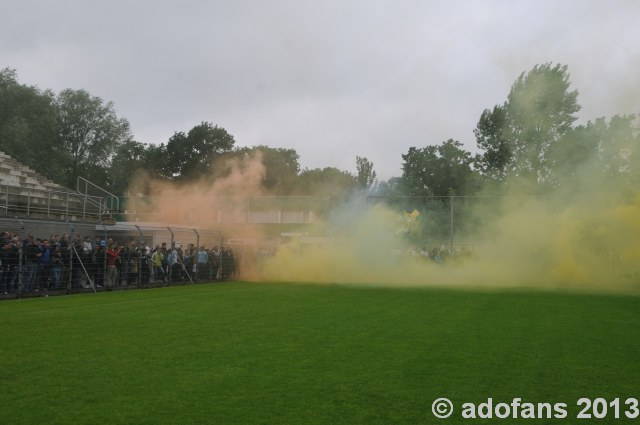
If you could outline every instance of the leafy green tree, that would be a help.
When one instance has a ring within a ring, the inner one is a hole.
[[[371,195],[377,196],[392,197],[408,196],[408,191],[404,185],[404,180],[400,177],[392,177],[386,181],[381,181],[376,185],[375,189]]]
[[[601,143],[601,137],[600,133],[601,129],[600,120],[597,120],[596,124],[590,122],[583,126],[578,126],[572,129],[563,136],[561,140],[552,147],[549,151],[549,165],[554,177],[554,184],[557,186],[570,186],[582,179],[584,172],[591,173],[595,172],[600,166],[594,166],[594,162],[598,161],[598,150]]]
[[[61,183],[58,123],[55,102],[55,95],[50,91],[42,91],[36,87],[19,84],[15,70],[7,68],[0,71],[0,150],[57,182]]]
[[[221,127],[215,126],[208,122],[204,122],[194,127],[186,134],[182,132],[177,132],[171,137],[166,145],[161,145],[166,161],[165,175],[177,181],[190,181],[210,174],[214,165],[223,153],[231,152],[235,143],[234,137]]]
[[[116,115],[113,102],[104,102],[101,98],[90,95],[87,91],[67,89],[58,94],[56,101],[58,113],[60,135],[64,159],[64,167],[66,184],[70,187],[75,187],[77,176],[83,176],[99,186],[107,186],[108,172],[114,153],[118,146],[131,139],[130,127],[127,120]]]
[[[151,162],[149,159],[151,150],[148,145],[132,140],[127,140],[116,148],[115,153],[111,162],[111,169],[107,183],[106,189],[115,194],[123,194],[127,192],[130,186],[136,178],[149,173],[152,169],[149,167]]]
[[[357,156],[356,159],[356,186],[361,190],[365,191],[369,191],[374,185],[376,181],[376,174],[373,163],[366,158]]]
[[[476,177],[473,168],[474,159],[470,153],[463,149],[461,142],[450,139],[440,145],[421,148],[411,147],[407,154],[402,154],[403,162],[403,184],[411,196],[448,196],[454,194],[459,195],[466,194],[475,189]]]
[[[479,155],[476,161],[476,166],[483,175],[492,180],[499,181],[505,181],[507,174],[507,166],[511,159],[512,153],[509,141],[504,134],[506,130],[506,107],[496,105],[492,110],[487,109],[482,113],[479,121],[474,131],[476,138],[478,147],[484,151],[484,155]]]
[[[571,129],[580,108],[577,102],[578,91],[569,91],[570,84],[567,66],[547,64],[537,65],[530,71],[521,74],[512,86],[505,104],[483,112],[475,131],[478,147],[485,152],[479,160],[480,167],[489,177],[500,179],[515,176],[523,177],[538,183],[553,183],[554,177],[549,154]]]
[[[265,176],[262,185],[266,191],[274,194],[285,195],[291,192],[294,188],[297,177],[300,170],[299,159],[299,155],[294,149],[280,148],[273,148],[263,145],[251,147],[243,147],[236,150],[236,155],[248,155],[253,156],[259,152],[265,167]]]
[[[615,115],[609,120],[603,117],[576,127],[566,134],[550,153],[550,160],[558,185],[563,186],[568,190],[575,189],[575,185],[583,186],[586,180],[591,184],[608,185],[617,190],[620,185],[631,186],[640,183],[640,129],[637,124],[637,115]]]
[[[410,197],[409,192],[405,185],[405,180],[401,177],[393,177],[385,181],[381,181],[377,183],[375,187],[370,193],[367,199],[367,203],[371,205],[380,203],[389,207],[397,211],[408,211],[410,212],[419,207],[421,208],[424,203],[420,200],[414,199]]]
[[[325,167],[327,168],[305,169],[298,176],[295,194],[302,195],[325,196],[340,198],[344,199],[353,191],[356,186],[355,177],[351,174],[333,167]]]
[[[637,122],[637,115],[614,115],[607,124],[604,118],[596,120],[592,126],[596,131],[599,142],[597,152],[599,161],[597,162],[605,176],[614,179],[615,184],[637,185],[640,181],[640,128]]]
[[[149,172],[157,178],[169,180],[172,176],[168,165],[170,161],[167,154],[167,149],[166,144],[162,143],[158,145],[152,144],[146,145],[146,155],[145,168],[149,170]]]

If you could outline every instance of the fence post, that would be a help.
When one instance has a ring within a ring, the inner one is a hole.
[[[18,248],[19,259],[18,270],[18,298],[20,298],[23,290],[23,269],[24,265],[23,256],[24,253],[23,242],[25,239],[25,230],[23,222],[16,217],[15,216],[15,220],[20,224],[20,238]]]
[[[453,251],[454,231],[454,195],[450,195],[450,255],[453,255]]]
[[[75,239],[75,228],[73,224],[69,224],[71,232],[69,240],[69,244],[68,248],[69,254],[69,273],[68,284],[67,289],[70,294],[73,285],[73,246]]]
[[[175,242],[174,237],[174,233],[170,227],[167,227],[171,235],[171,243],[169,248],[169,252],[171,252],[172,257],[173,255],[173,250]],[[169,278],[169,284],[172,284],[172,264],[171,264],[167,261],[168,270]],[[167,256],[168,258],[168,253]]]
[[[108,230],[107,228],[101,220],[100,225],[104,231],[104,236],[105,246],[101,248],[103,248],[103,265],[102,282],[102,286],[103,288],[107,288],[107,256],[106,251],[108,247]]]
[[[144,238],[143,233],[140,227],[136,224],[134,224],[139,233],[140,237],[140,241],[139,243],[137,260],[138,264],[138,287],[142,287],[142,268],[144,263],[143,258],[145,254]],[[148,267],[148,263],[146,266]]]
[[[197,230],[194,227],[193,231],[195,232],[196,236],[196,249],[195,254],[196,252],[196,258],[192,259],[194,266],[192,270],[194,270],[194,278],[196,278],[191,281],[194,283],[199,279],[197,279],[198,275],[198,256],[200,248],[200,236]],[[192,252],[192,256],[193,258],[193,254]]]

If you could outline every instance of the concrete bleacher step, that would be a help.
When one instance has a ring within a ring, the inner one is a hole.
[[[32,187],[41,189],[46,187],[51,190],[70,191],[70,189],[55,183],[49,179],[30,168],[20,163],[11,157],[0,151],[0,179],[4,181],[2,184],[18,186],[32,185]],[[17,181],[17,178],[23,181]]]

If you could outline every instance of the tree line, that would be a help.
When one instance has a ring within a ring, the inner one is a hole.
[[[640,130],[636,114],[616,115],[609,119],[602,117],[576,126],[577,114],[581,108],[578,102],[578,91],[570,89],[569,73],[566,65],[548,63],[538,65],[519,76],[513,84],[504,103],[482,111],[474,132],[479,153],[474,155],[464,149],[460,142],[450,139],[440,144],[418,148],[413,146],[403,156],[403,176],[382,183],[383,194],[426,196],[470,195],[488,192],[500,194],[514,187],[527,194],[547,194],[557,189],[571,190],[586,182],[598,182],[599,186],[632,187],[640,182]]]
[[[125,194],[133,180],[142,175],[178,183],[186,183],[206,177],[213,179],[224,177],[228,170],[225,164],[232,159],[245,157],[260,152],[266,171],[262,184],[265,192],[284,195],[297,194],[346,193],[356,188],[367,189],[373,185],[376,175],[371,162],[365,158],[356,157],[357,174],[353,174],[333,167],[300,170],[298,153],[294,149],[272,148],[267,146],[237,147],[235,138],[225,129],[209,122],[197,124],[187,132],[177,131],[166,142],[158,144],[142,143],[135,140],[127,120],[117,115],[113,102],[108,102],[83,90],[66,89],[59,93],[19,83],[16,70],[6,68],[0,72],[0,150],[63,186],[74,188],[79,175],[115,194]]]
[[[356,157],[356,174],[332,167],[300,170],[298,153],[293,149],[263,146],[237,147],[235,138],[223,128],[205,121],[186,131],[177,131],[165,142],[158,144],[141,143],[135,140],[127,120],[117,115],[114,104],[82,90],[66,89],[59,93],[19,83],[16,70],[6,68],[0,72],[0,149],[58,183],[74,189],[77,177],[81,176],[116,194],[124,194],[132,181],[141,174],[178,183],[187,183],[207,177],[213,179],[225,177],[225,161],[261,152],[266,171],[262,183],[265,193],[284,195],[343,195],[358,189],[389,196],[432,196],[471,195],[490,187],[498,191],[504,190],[516,182],[527,182],[527,189],[535,193],[572,185],[588,164],[588,171],[615,185],[637,185],[640,179],[640,129],[635,115],[616,115],[609,119],[602,117],[577,126],[578,90],[571,90],[567,65],[547,63],[538,65],[518,77],[513,84],[504,103],[482,111],[474,131],[478,153],[474,154],[466,150],[460,141],[450,139],[437,144],[426,140],[424,147],[411,147],[402,157],[402,175],[385,181],[377,181],[374,164],[365,157]]]

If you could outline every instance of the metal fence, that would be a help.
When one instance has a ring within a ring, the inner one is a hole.
[[[401,214],[409,214],[416,210],[414,227],[415,233],[408,232],[407,237],[418,246],[423,244],[437,246],[445,245],[452,253],[456,247],[473,248],[484,243],[477,239],[480,229],[486,226],[488,222],[501,214],[504,207],[505,196],[369,196],[365,199],[368,205],[382,204]],[[511,202],[518,202],[540,197],[537,196],[509,197]]]
[[[91,245],[93,249],[86,251],[77,237],[76,226],[72,223],[50,222],[59,231],[63,225],[66,239],[58,245],[61,252],[61,264],[55,265],[51,262],[46,265],[28,256],[27,235],[33,232],[32,227],[43,225],[42,221],[26,222],[14,217],[14,228],[20,228],[16,234],[18,241],[3,241],[0,269],[0,299],[20,298],[27,296],[43,296],[120,289],[134,289],[186,284],[193,284],[199,281],[225,280],[238,277],[243,251],[239,250],[235,256],[231,249],[223,247],[224,237],[217,231],[171,226],[159,228],[132,226],[126,229],[122,227],[102,225],[94,226],[90,236],[92,244],[96,239],[101,243]],[[153,234],[161,230],[164,241],[156,240],[166,253],[175,248],[178,255],[172,268],[165,257],[162,266],[162,274],[152,266],[151,257],[153,247],[146,242],[154,239]],[[112,239],[116,248],[126,247],[127,251],[122,251],[122,262],[117,264],[117,283],[113,286],[107,285],[108,272],[106,251]],[[212,260],[198,265],[196,254],[198,247],[206,243],[210,248],[218,244],[222,248],[218,264]]]

